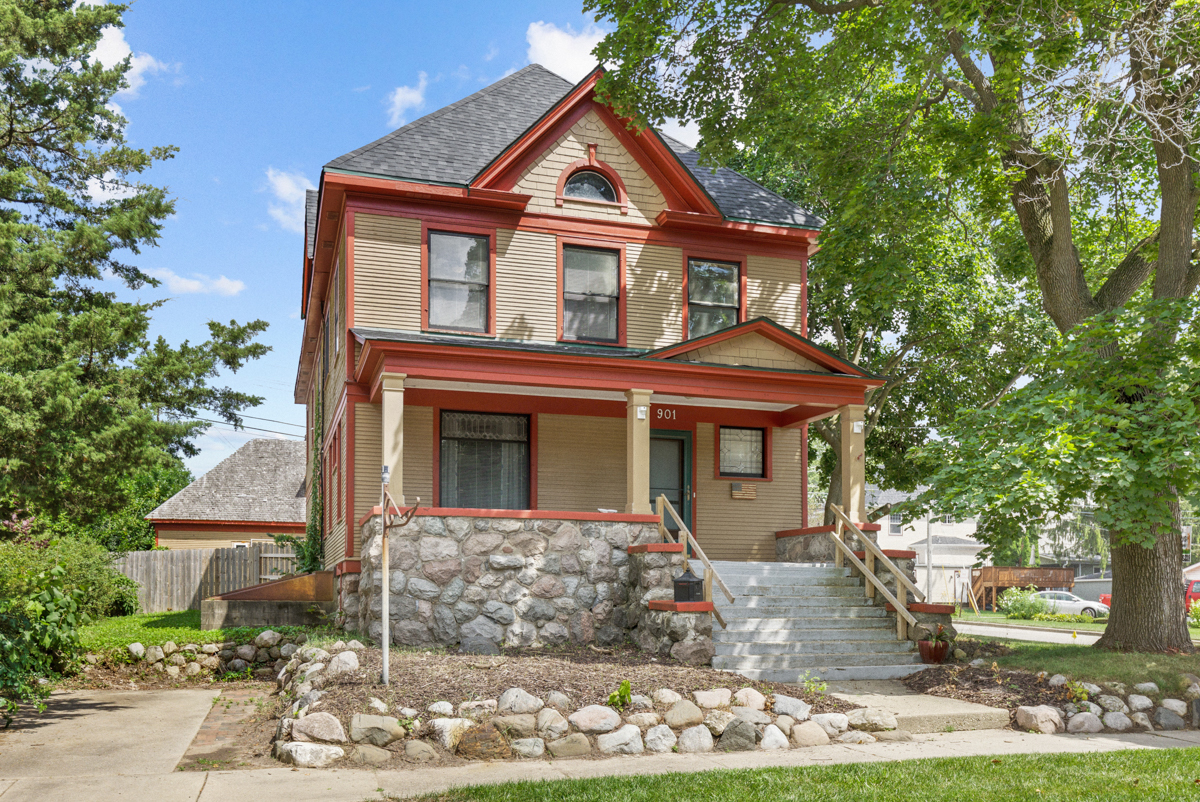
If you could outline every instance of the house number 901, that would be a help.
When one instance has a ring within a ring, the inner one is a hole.
[[[662,420],[677,420],[676,410],[659,408],[656,411],[656,418]]]

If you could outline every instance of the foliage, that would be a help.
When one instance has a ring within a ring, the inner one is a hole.
[[[1088,701],[1089,694],[1086,688],[1079,682],[1068,682],[1066,685],[1068,699],[1073,702],[1083,702]]]
[[[240,426],[238,412],[262,399],[209,384],[222,368],[235,371],[269,349],[253,341],[267,323],[209,322],[209,341],[174,346],[148,335],[150,316],[164,302],[122,302],[104,286],[136,289],[159,282],[122,259],[156,243],[175,205],[164,189],[140,182],[140,175],[175,152],[172,147],[131,148],[125,138],[126,121],[112,97],[126,85],[130,59],[107,69],[94,56],[106,26],[120,26],[126,6],[53,0],[0,0],[0,259],[0,518],[65,519],[80,527],[91,526],[127,504],[126,477],[135,471],[177,465],[171,457],[197,453],[193,441],[209,425],[195,419],[203,412]]]
[[[631,686],[629,680],[623,680],[620,684],[618,689],[609,695],[607,702],[608,705],[616,708],[622,710],[631,703]]]
[[[297,558],[297,569],[304,574],[322,570],[324,566],[324,550],[325,538],[322,488],[323,464],[323,446],[324,418],[320,392],[315,395],[313,415],[313,438],[310,463],[308,517],[305,537],[301,539],[291,535],[277,534],[272,537],[278,545],[291,545]]]
[[[813,677],[810,671],[806,670],[798,679],[797,684],[801,685],[807,694],[824,694],[828,687],[827,683],[818,677]]]
[[[79,607],[84,593],[78,588],[72,589],[64,584],[65,572],[61,567],[55,566],[25,580],[18,594],[12,595],[5,594],[0,604],[0,713],[9,723],[17,701],[42,699],[49,691],[36,680],[61,671],[77,656],[80,646],[77,628],[88,619]]]
[[[1193,603],[1188,613],[1189,626],[1195,628],[1200,628],[1200,603]]]
[[[1031,620],[1046,622],[1069,623],[1101,623],[1106,621],[1108,617],[1096,617],[1080,614],[1054,613],[1036,613],[1032,615]]]
[[[1003,592],[997,602],[997,606],[1005,613],[1007,618],[1028,620],[1039,614],[1045,614],[1050,612],[1050,604],[1045,598],[1038,595],[1038,589],[1032,585],[1025,589],[1011,588]]]
[[[938,624],[935,632],[931,632],[929,636],[926,640],[933,643],[938,643],[940,642],[949,643],[953,641],[953,639],[949,633],[945,629],[944,625]]]
[[[78,602],[81,611],[94,619],[137,612],[137,584],[114,568],[112,554],[95,542],[68,537],[46,540],[0,540],[0,599],[15,599],[28,598],[25,591],[28,578],[58,568],[62,570],[62,586],[72,592],[80,591]]]
[[[192,475],[179,461],[173,459],[163,464],[132,472],[120,480],[121,489],[126,501],[123,506],[100,518],[91,525],[79,525],[64,515],[45,527],[53,535],[67,535],[96,542],[115,553],[133,551],[154,550],[156,541],[154,527],[144,517],[192,482]]]
[[[211,630],[201,630],[200,610],[186,610],[159,613],[139,614],[99,620],[84,626],[80,632],[83,647],[90,651],[103,652],[124,649],[129,643],[140,642],[145,646],[160,645],[172,640],[178,644],[192,643],[201,644],[234,641],[241,643],[250,642],[261,632],[267,629],[289,636],[305,633],[313,643],[325,638],[336,640],[339,635],[335,629],[291,626],[245,627]]]

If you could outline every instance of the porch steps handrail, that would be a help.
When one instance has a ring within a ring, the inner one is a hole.
[[[858,558],[844,539],[847,528],[858,536],[859,540],[866,545],[875,546],[844,513],[838,505],[830,505],[837,520],[835,531],[829,534],[835,546],[835,566],[841,567],[843,557],[861,572],[867,580],[864,585],[865,594],[870,597],[877,591],[896,608],[897,616],[897,640],[907,640],[907,625],[917,625],[916,619],[907,608],[907,604],[889,591],[884,583],[876,574],[873,568],[876,559],[881,559],[897,579],[898,592],[902,598],[907,596],[907,588],[905,582],[901,582],[902,575],[893,563],[880,552],[876,558],[877,545],[874,551],[866,548],[866,556],[873,565],[870,569]]]
[[[831,505],[834,515],[857,536],[868,556],[868,566],[874,570],[873,561],[880,561],[914,596],[917,602],[925,602],[925,595],[884,553],[875,542],[866,536],[845,514],[843,509],[838,505]]]
[[[679,527],[679,531],[684,547],[684,557],[686,566],[688,546],[690,545],[694,553],[701,561],[707,570],[712,571],[713,580],[731,603],[735,603],[735,597],[727,587],[705,554],[703,550],[670,502],[663,494],[659,498],[663,509],[669,513]],[[663,520],[660,513],[660,526]]]

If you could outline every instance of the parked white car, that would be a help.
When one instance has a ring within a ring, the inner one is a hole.
[[[1052,613],[1077,614],[1093,617],[1108,616],[1110,607],[1100,602],[1085,600],[1071,593],[1062,591],[1040,591],[1035,595],[1046,600]]]

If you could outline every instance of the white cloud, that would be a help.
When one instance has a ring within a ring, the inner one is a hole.
[[[166,284],[169,291],[175,294],[215,294],[228,297],[238,295],[245,287],[245,283],[239,280],[230,279],[223,275],[215,279],[203,274],[193,273],[190,278],[179,276],[169,268],[148,269],[146,273]]]
[[[598,63],[591,52],[608,32],[591,23],[578,33],[569,25],[562,29],[552,23],[538,21],[530,24],[526,33],[528,46],[527,55],[529,61],[540,65],[572,81],[579,81],[594,69]]]
[[[499,53],[499,48],[495,44],[491,44],[487,52],[483,57],[484,62],[489,62],[496,57]]]
[[[131,57],[130,67],[125,76],[128,86],[116,94],[129,98],[137,98],[140,89],[146,82],[147,76],[163,72],[179,72],[181,64],[169,64],[161,61],[146,53],[133,53],[125,38],[123,29],[111,26],[104,28],[102,36],[93,54],[94,58],[105,68],[112,68],[127,57]]]
[[[103,203],[112,200],[117,200],[132,197],[137,194],[137,189],[121,181],[110,171],[104,175],[103,179],[89,178],[87,182],[87,193],[94,201]]]
[[[660,133],[667,135],[691,147],[696,147],[700,137],[700,132],[698,126],[695,122],[682,123],[675,119],[667,119],[659,129]]]
[[[275,219],[283,229],[296,233],[304,233],[306,190],[317,189],[302,173],[281,171],[269,166],[266,172],[271,191],[277,202],[269,204],[268,210],[271,217]]]
[[[389,107],[389,122],[392,127],[398,127],[404,125],[407,120],[407,111],[414,109],[420,109],[424,104],[424,93],[428,83],[428,75],[423,71],[418,74],[418,83],[416,87],[408,86],[401,86],[394,89],[388,97]]]

